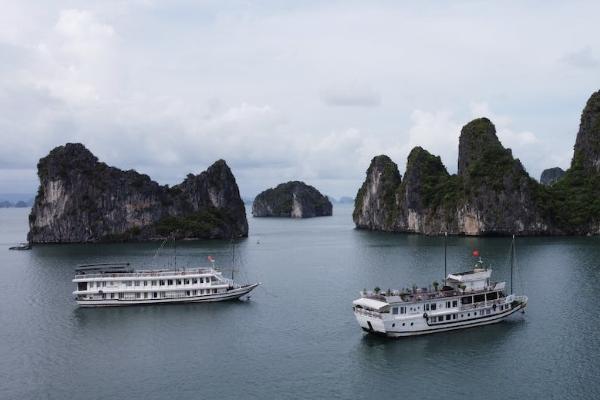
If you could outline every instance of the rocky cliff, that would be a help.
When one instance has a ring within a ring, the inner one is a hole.
[[[540,179],[540,183],[547,186],[551,185],[555,183],[563,177],[565,173],[565,171],[559,167],[555,167],[553,168],[549,168],[544,170],[541,175]]]
[[[244,206],[234,177],[224,160],[219,160],[199,175],[188,175],[184,182],[174,187],[162,186],[134,170],[124,171],[101,162],[82,145],[69,143],[54,149],[38,163],[39,189],[30,215],[28,241],[35,243],[59,243],[125,240],[142,240],[173,236],[177,238],[226,238],[247,236],[248,228]]]
[[[450,176],[439,158],[419,147],[412,150],[408,158],[405,176],[401,178],[396,165],[386,156],[375,157],[369,167],[365,181],[358,192],[353,216],[356,227],[364,229],[432,234],[496,235],[519,234],[526,235],[549,234],[583,234],[600,232],[600,145],[600,92],[594,94],[583,111],[572,166],[562,179],[550,187],[542,186],[529,176],[518,159],[514,158],[510,149],[504,148],[498,139],[494,125],[486,118],[475,119],[462,128],[459,140],[458,174]]]
[[[277,187],[265,190],[256,197],[253,203],[252,210],[253,217],[278,217],[307,218],[321,216],[332,216],[332,205],[328,198],[320,193],[317,189],[302,182],[296,181],[279,184]]]

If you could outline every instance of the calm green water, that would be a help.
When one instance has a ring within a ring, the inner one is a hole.
[[[129,244],[42,246],[23,252],[8,251],[7,246],[25,239],[28,210],[0,208],[0,399],[166,399],[315,399],[418,398],[551,399],[600,398],[600,317],[598,312],[600,267],[600,238],[526,238],[518,240],[518,279],[515,286],[529,296],[528,312],[500,324],[461,331],[397,340],[365,336],[354,321],[350,304],[362,288],[426,285],[443,277],[443,251],[441,238],[361,232],[353,229],[350,207],[337,206],[334,217],[305,220],[250,219],[251,237],[237,246],[239,278],[263,283],[249,302],[96,309],[78,309],[71,298],[73,267],[79,263],[129,260],[138,266],[152,261],[156,244]],[[476,247],[495,269],[495,279],[507,279],[508,238],[449,238],[449,270],[464,270],[471,266],[471,250]],[[210,254],[223,261],[231,259],[227,242],[179,242],[177,264],[202,265]],[[159,262],[171,262],[166,253]]]

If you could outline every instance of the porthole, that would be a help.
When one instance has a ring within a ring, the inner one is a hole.
[[[414,324],[412,321],[410,325],[413,326]]]
[[[395,327],[395,323],[394,324],[393,322],[392,327]]]
[[[402,323],[402,326],[405,326],[405,323]]]

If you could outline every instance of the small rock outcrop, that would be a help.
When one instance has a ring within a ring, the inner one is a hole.
[[[244,237],[249,233],[244,207],[235,179],[225,161],[219,160],[199,175],[189,175],[181,184],[171,187],[159,185],[148,177],[133,170],[124,171],[101,162],[81,144],[69,143],[54,149],[38,163],[39,189],[30,215],[28,240],[33,243],[64,243],[133,240],[146,240],[173,236],[177,238],[221,238]]]
[[[546,169],[542,172],[540,179],[540,183],[544,185],[548,186],[552,185],[561,179],[565,175],[565,171],[559,167],[552,168]]]
[[[279,217],[306,218],[332,215],[332,205],[328,198],[320,193],[317,189],[302,182],[298,181],[293,181],[281,184],[274,188],[268,189],[259,194],[254,200],[252,207],[252,215],[255,217]]]

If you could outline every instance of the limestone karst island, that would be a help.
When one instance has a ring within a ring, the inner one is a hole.
[[[356,197],[353,219],[357,229],[428,234],[487,235],[583,235],[600,233],[600,92],[596,92],[589,99],[582,113],[570,169],[564,171],[555,167],[544,171],[540,183],[528,175],[522,164],[498,139],[494,124],[488,118],[480,118],[467,123],[460,131],[457,174],[451,175],[438,157],[417,146],[408,155],[406,170],[402,178],[396,163],[384,155],[374,157]],[[235,178],[224,160],[220,160],[198,175],[189,174],[183,182],[172,187],[159,185],[148,177],[133,170],[124,171],[101,162],[81,144],[69,143],[54,149],[38,163],[39,188],[30,215],[28,241],[32,243],[60,243],[162,239],[166,237],[207,239],[212,238],[230,239],[249,236],[246,212]],[[251,213],[255,217],[280,217],[303,218],[332,215],[332,203],[315,188],[300,181],[291,181],[261,192],[254,200]]]
[[[296,181],[281,184],[274,188],[267,189],[259,194],[255,199],[252,206],[252,215],[255,217],[278,217],[307,218],[332,215],[332,205],[329,199],[313,187],[302,182]]]
[[[38,162],[39,189],[30,215],[28,240],[33,243],[59,243],[143,240],[172,237],[177,238],[220,238],[228,239],[248,236],[248,225],[244,206],[235,178],[224,160],[218,160],[205,171],[197,175],[189,174],[183,182],[172,187],[159,185],[147,176],[132,170],[124,171],[101,162],[81,144],[69,143],[54,149]]]
[[[353,216],[356,227],[370,230],[432,234],[493,235],[577,235],[600,234],[600,90],[590,97],[582,113],[570,168],[562,175],[560,169],[544,171],[541,185],[527,173],[521,162],[513,157],[510,149],[504,148],[497,136],[494,124],[487,118],[473,120],[462,128],[459,141],[458,174],[450,175],[440,159],[421,147],[414,148],[409,154],[405,174],[402,178],[395,163],[385,155],[374,157],[367,171],[366,178],[357,194]]]

